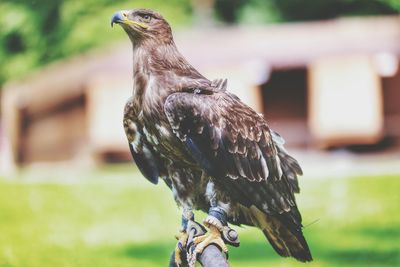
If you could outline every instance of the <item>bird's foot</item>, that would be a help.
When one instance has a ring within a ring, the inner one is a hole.
[[[219,220],[213,216],[208,215],[204,221],[204,225],[209,229],[209,232],[199,236],[195,237],[193,240],[194,249],[188,250],[188,260],[189,266],[194,266],[197,259],[197,255],[201,254],[208,245],[214,244],[220,248],[226,255],[228,258],[228,249],[226,245],[227,244],[234,246],[239,246],[239,241],[237,232],[225,225]]]
[[[189,255],[188,251],[189,251],[193,243],[192,241],[194,237],[203,235],[207,232],[205,228],[202,225],[191,219],[192,220],[187,220],[185,224],[184,230],[182,230],[175,236],[178,241],[175,249],[174,258],[176,266],[180,266],[185,265],[185,267],[188,260],[188,259],[183,257]]]
[[[195,245],[194,253],[199,254],[203,252],[203,251],[208,245],[213,244],[217,245],[224,253],[228,253],[228,249],[223,239],[222,238],[220,230],[214,225],[210,225],[209,227],[208,225],[209,231],[208,233],[201,236],[196,237],[193,241]]]
[[[186,248],[188,237],[188,235],[185,229],[181,231],[174,237],[178,240],[176,247],[175,248],[174,259],[177,266],[181,266],[182,264],[182,254],[185,250],[186,252]]]

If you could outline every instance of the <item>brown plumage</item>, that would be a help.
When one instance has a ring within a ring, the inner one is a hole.
[[[301,261],[312,261],[310,251],[302,233],[301,217],[296,204],[294,194],[299,192],[297,176],[302,174],[301,168],[295,159],[288,155],[283,146],[284,141],[278,134],[270,130],[264,118],[242,102],[234,95],[228,92],[226,80],[209,81],[192,67],[178,51],[174,43],[170,26],[161,15],[150,10],[141,9],[130,11],[123,11],[115,14],[112,23],[119,23],[131,39],[133,46],[133,94],[126,104],[124,118],[124,126],[133,158],[144,176],[153,183],[157,183],[162,178],[171,189],[176,201],[185,210],[200,209],[208,213],[209,207],[220,207],[225,213],[229,222],[238,225],[243,224],[259,227],[280,256],[291,256]]]

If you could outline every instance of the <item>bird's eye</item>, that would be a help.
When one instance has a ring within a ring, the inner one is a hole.
[[[143,15],[142,17],[142,21],[145,22],[150,22],[151,18],[151,16],[149,15]]]

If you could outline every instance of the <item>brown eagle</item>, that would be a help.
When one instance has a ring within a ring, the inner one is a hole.
[[[241,101],[238,97],[226,90],[227,85],[226,80],[217,80],[211,81],[199,73],[179,52],[174,42],[170,25],[159,13],[146,9],[137,9],[129,11],[119,11],[113,15],[111,24],[117,23],[125,30],[133,45],[133,94],[125,106],[123,123],[133,158],[143,175],[151,182],[156,184],[160,178],[169,186],[177,203],[182,209],[182,227],[175,260],[180,263],[180,250],[184,250],[187,238],[186,229],[188,223],[194,220],[193,209],[199,209],[209,214],[203,223],[209,228],[209,234],[195,238],[196,253],[201,253],[204,248],[211,243],[217,244],[224,252],[228,251],[220,234],[228,224],[255,226],[260,229],[278,254],[285,257],[291,256],[302,262],[313,260],[310,251],[302,232],[301,216],[297,207],[294,194],[300,192],[297,177],[303,173],[297,161],[287,153],[283,145],[284,141],[277,133],[271,130],[263,117]]]

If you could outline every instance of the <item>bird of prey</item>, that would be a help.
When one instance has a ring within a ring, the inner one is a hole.
[[[284,141],[280,135],[270,129],[264,118],[227,90],[227,81],[222,79],[211,81],[200,74],[180,53],[175,45],[170,25],[159,13],[146,9],[116,12],[112,17],[111,25],[118,24],[125,30],[133,45],[133,94],[125,106],[123,123],[132,156],[143,175],[155,185],[161,178],[172,191],[174,199],[182,209],[182,226],[175,255],[175,262],[179,265],[182,261],[180,254],[187,244],[187,225],[194,220],[193,210],[198,209],[209,214],[203,222],[210,232],[194,239],[196,245],[195,252],[200,254],[206,246],[212,243],[216,244],[227,253],[226,240],[222,234],[229,224],[254,226],[260,229],[277,253],[284,257],[293,257],[302,262],[311,261],[312,257],[302,231],[301,216],[297,207],[294,194],[299,192],[299,188],[297,176],[303,173],[296,160],[288,154],[284,147]]]

